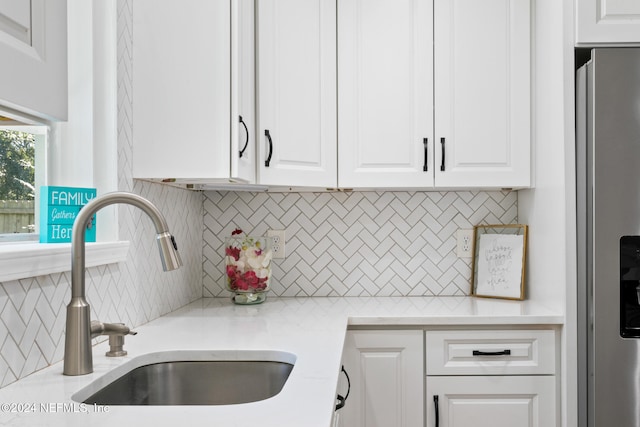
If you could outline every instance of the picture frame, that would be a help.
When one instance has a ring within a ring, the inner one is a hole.
[[[471,295],[476,297],[505,299],[512,300],[525,300],[525,281],[528,226],[523,224],[499,224],[497,225],[478,225],[474,227],[472,272],[471,285]]]

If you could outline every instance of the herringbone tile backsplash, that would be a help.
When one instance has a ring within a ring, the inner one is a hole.
[[[282,193],[206,192],[204,202],[204,296],[215,297],[229,295],[224,288],[223,248],[225,239],[236,226],[250,234],[266,235],[267,230],[286,230],[286,260],[274,260],[271,293],[278,296],[354,296],[467,295],[470,289],[471,259],[456,258],[456,231],[460,228],[472,228],[475,224],[517,223],[517,192],[363,192],[341,193]]]

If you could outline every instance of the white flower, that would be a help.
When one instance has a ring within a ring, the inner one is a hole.
[[[255,271],[256,275],[259,279],[263,279],[269,277],[269,274],[270,270],[266,268],[260,268]]]
[[[269,250],[265,252],[264,253],[262,263],[262,267],[268,267],[272,258],[272,252],[273,251]]]
[[[265,251],[255,248],[251,248],[246,251],[242,251],[246,253],[246,259],[248,264],[252,269],[257,270],[261,268],[267,267],[271,261],[272,255],[271,251]]]

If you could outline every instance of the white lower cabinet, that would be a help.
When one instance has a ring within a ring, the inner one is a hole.
[[[471,330],[427,331],[425,340],[426,356],[426,427],[476,427],[480,425],[489,425],[493,427],[554,427],[557,423],[556,398],[556,377],[555,330]]]
[[[351,389],[345,407],[340,410],[337,418],[341,427],[554,427],[558,425],[556,331],[552,329],[494,329],[469,326],[469,329],[409,330],[347,330],[343,358],[343,364],[350,378]],[[341,382],[339,390],[346,390],[345,384]]]
[[[349,330],[346,337],[343,363],[350,378],[351,390],[345,406],[340,412],[339,418],[341,427],[423,427],[424,376],[423,331],[419,330]]]
[[[426,397],[427,417],[427,427],[476,427],[480,426],[503,427],[551,427],[556,425],[555,394],[555,376],[428,376]]]

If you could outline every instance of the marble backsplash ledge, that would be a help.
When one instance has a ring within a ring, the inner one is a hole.
[[[254,235],[264,235],[269,229],[286,230],[286,259],[273,262],[272,296],[391,296],[468,295],[472,259],[456,257],[456,231],[461,228],[471,228],[478,223],[517,223],[517,192],[400,192],[296,193],[205,192],[204,201],[203,280],[205,297],[217,297],[229,295],[224,288],[223,248],[224,240],[236,226]]]

